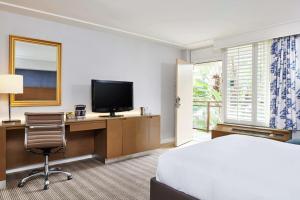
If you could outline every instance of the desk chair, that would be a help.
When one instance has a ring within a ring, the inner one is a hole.
[[[48,159],[50,154],[60,151],[65,149],[66,145],[65,135],[64,114],[60,112],[58,113],[25,113],[26,126],[25,129],[25,149],[30,152],[43,154],[45,158],[44,165],[44,171],[35,171],[31,172],[28,176],[24,178],[19,182],[18,187],[23,187],[26,182],[40,176],[43,176],[45,180],[44,186],[44,190],[47,190],[49,185],[49,175],[57,173],[62,173],[66,175],[68,180],[72,179],[72,175],[70,173],[62,171],[58,168],[50,168],[49,170]]]

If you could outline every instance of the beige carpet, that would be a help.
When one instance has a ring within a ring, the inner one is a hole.
[[[155,176],[157,160],[160,154],[166,150],[157,150],[151,155],[114,163],[105,165],[95,159],[91,159],[67,164],[60,166],[64,170],[72,173],[74,179],[67,181],[65,176],[61,175],[50,175],[50,186],[47,191],[43,191],[43,179],[37,179],[29,182],[22,188],[17,188],[17,183],[26,173],[21,173],[8,176],[7,189],[0,191],[0,199],[9,200],[7,199],[33,200],[52,199],[59,200],[89,199],[118,200],[138,200],[149,199],[150,186],[149,184],[150,178]]]

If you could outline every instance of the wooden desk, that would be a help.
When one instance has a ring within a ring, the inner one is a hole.
[[[111,118],[89,118],[82,120],[69,120],[65,122],[66,130],[66,136],[67,144],[65,152],[53,154],[50,156],[50,160],[57,160],[87,155],[95,155],[102,160],[109,159],[154,149],[160,146],[160,115],[153,115],[151,116],[134,116]],[[34,154],[24,150],[24,136],[25,124],[20,124],[18,125],[4,125],[0,126],[0,189],[5,187],[6,179],[6,170],[43,162],[43,156]]]

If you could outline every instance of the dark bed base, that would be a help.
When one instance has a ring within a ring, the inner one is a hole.
[[[150,184],[150,200],[200,200],[196,198],[186,194],[171,187],[165,184],[158,182],[155,177],[151,179]]]

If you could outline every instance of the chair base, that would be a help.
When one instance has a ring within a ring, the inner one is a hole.
[[[44,190],[47,190],[49,187],[50,182],[49,180],[49,176],[53,174],[63,173],[64,174],[67,176],[67,180],[71,180],[72,178],[72,174],[67,172],[62,171],[60,168],[48,168],[48,155],[45,155],[45,160],[44,171],[39,171],[35,170],[31,172],[28,176],[24,178],[18,183],[18,187],[23,187],[27,182],[39,177],[44,177],[45,182],[44,183]]]
[[[36,178],[40,177],[44,177],[45,181],[44,188],[44,190],[47,190],[49,186],[50,182],[49,180],[49,176],[52,174],[62,173],[66,175],[67,176],[67,180],[71,180],[72,179],[72,175],[70,173],[62,171],[53,170],[49,170],[48,174],[45,174],[45,172],[37,172],[33,173],[33,172],[28,175],[28,176],[24,178],[18,183],[18,187],[23,187],[27,182],[35,179]]]

